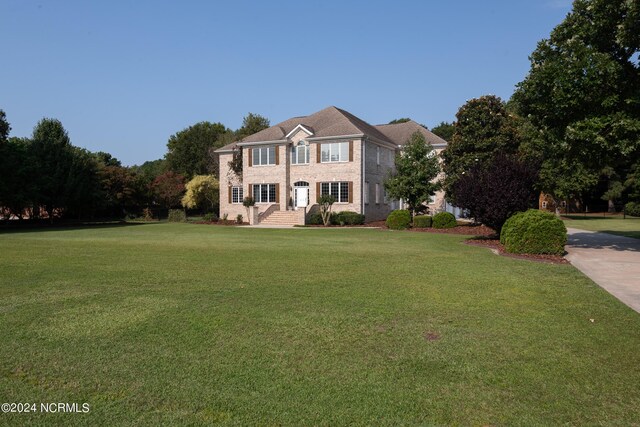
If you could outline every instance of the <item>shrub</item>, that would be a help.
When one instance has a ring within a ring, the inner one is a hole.
[[[203,216],[203,221],[208,222],[215,222],[218,220],[218,216],[214,213],[210,212],[212,213],[208,213]]]
[[[238,224],[242,224],[243,222],[243,216],[240,214],[238,214],[236,218],[236,223]]]
[[[414,217],[413,226],[416,228],[428,228],[432,226],[432,217],[427,215],[419,215]]]
[[[324,223],[322,218],[322,214],[320,212],[316,212],[309,215],[306,222],[307,225],[323,225]],[[337,220],[337,215],[334,211],[334,213],[330,213],[329,222],[329,224],[334,225],[338,225],[339,223],[338,218]]]
[[[245,197],[243,201],[243,206],[247,207],[247,208],[255,206],[255,199],[252,197]]]
[[[562,255],[564,252],[564,247],[567,241],[567,234],[565,225],[559,218],[550,213],[532,209],[525,212],[517,213],[509,218],[505,223],[501,231],[500,240],[505,247],[506,252],[511,253],[546,254]]]
[[[432,224],[433,228],[440,228],[438,229],[451,228],[458,226],[457,225],[456,219],[454,215],[448,212],[440,212],[433,216],[432,220]]]
[[[409,228],[411,223],[411,213],[407,210],[393,210],[389,215],[386,220],[386,224],[388,228],[396,230],[401,230]]]
[[[640,217],[640,203],[636,202],[630,202],[625,205],[625,214],[630,216],[639,217]]]
[[[313,213],[308,216],[306,223],[310,225],[320,225],[323,223],[321,214],[318,211],[317,213]]]
[[[184,211],[180,209],[170,209],[168,212],[168,221],[171,222],[186,222],[186,215]]]
[[[148,208],[144,208],[142,214],[142,220],[145,221],[153,221],[153,214],[150,208],[146,207]]]
[[[224,213],[223,216],[222,221],[223,219],[223,221],[225,224],[228,220],[228,213]]]
[[[360,225],[364,224],[365,216],[356,212],[350,211],[341,211],[335,215],[335,222],[340,225]],[[333,217],[332,220],[333,223]]]

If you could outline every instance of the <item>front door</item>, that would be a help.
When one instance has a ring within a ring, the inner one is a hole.
[[[296,208],[303,208],[308,206],[308,195],[309,191],[308,187],[298,187],[296,188],[295,189],[295,198],[296,202],[295,204]]]

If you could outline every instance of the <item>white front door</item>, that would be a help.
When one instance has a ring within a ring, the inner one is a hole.
[[[296,187],[295,190],[296,208],[302,208],[307,207],[308,203],[308,187]]]

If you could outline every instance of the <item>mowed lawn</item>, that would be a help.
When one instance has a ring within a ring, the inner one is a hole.
[[[256,229],[185,224],[153,224],[95,228],[0,232],[0,398],[4,402],[89,402],[89,414],[0,414],[0,424],[119,425],[348,425],[447,424],[470,425],[631,425],[640,423],[640,315],[623,305],[569,265],[552,265],[499,257],[485,249],[462,244],[462,236],[360,229]]]
[[[563,217],[566,226],[569,227],[592,231],[597,231],[640,239],[640,218],[634,217],[623,218],[622,216],[604,217],[573,215]]]

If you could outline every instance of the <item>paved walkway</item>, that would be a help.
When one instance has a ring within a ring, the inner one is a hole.
[[[567,228],[568,232],[567,259],[577,268],[599,285],[634,310],[640,313],[640,239],[631,238],[604,233]]]

